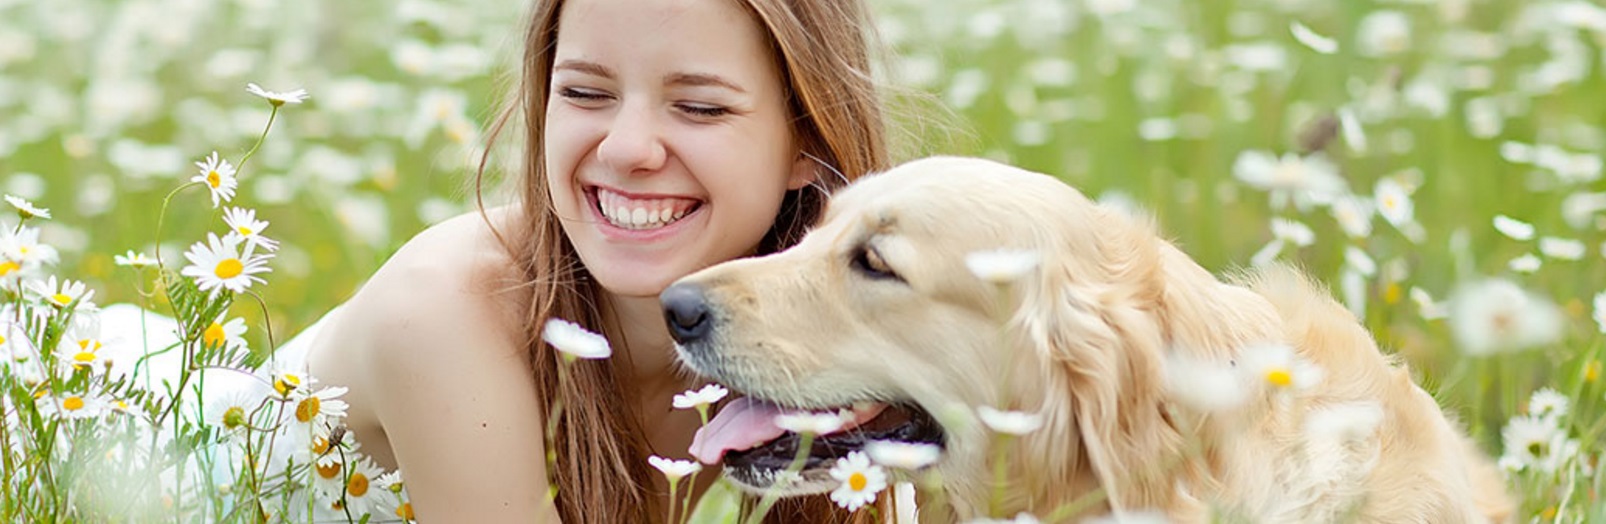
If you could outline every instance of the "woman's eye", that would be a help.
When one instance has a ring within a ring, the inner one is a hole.
[[[568,87],[558,89],[559,96],[568,99],[579,102],[587,102],[601,100],[609,97],[605,93],[584,89]]]
[[[680,110],[694,116],[705,117],[717,117],[726,115],[732,112],[728,108],[715,105],[682,103],[676,105]]]

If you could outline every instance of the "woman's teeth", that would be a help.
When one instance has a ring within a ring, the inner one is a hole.
[[[620,228],[638,230],[661,228],[678,220],[683,217],[698,205],[698,200],[678,198],[632,199],[606,189],[597,188],[598,208],[610,224]]]

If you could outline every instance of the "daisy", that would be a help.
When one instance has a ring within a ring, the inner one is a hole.
[[[1304,247],[1312,245],[1315,239],[1314,233],[1308,226],[1296,221],[1280,218],[1274,218],[1271,222],[1272,240],[1252,256],[1251,264],[1257,267],[1261,267],[1271,263],[1274,258],[1280,254],[1287,245],[1292,244],[1298,247]]]
[[[0,255],[10,264],[0,276],[8,276],[12,271],[30,269],[46,264],[54,264],[58,259],[58,253],[53,247],[39,242],[40,229],[25,227],[15,231],[10,228],[0,228]]]
[[[1040,262],[1040,254],[1033,251],[1001,249],[997,250],[972,252],[966,255],[965,264],[972,273],[982,280],[996,284],[1004,284],[1018,279],[1034,269]]]
[[[1318,34],[1300,22],[1295,21],[1290,24],[1290,31],[1295,40],[1320,54],[1334,54],[1338,49],[1338,44],[1335,40]]]
[[[1417,305],[1420,315],[1426,320],[1439,320],[1447,317],[1448,313],[1446,305],[1435,300],[1426,290],[1413,286],[1408,293],[1412,301]],[[1606,327],[1603,327],[1603,331],[1606,331]]]
[[[287,104],[299,104],[310,97],[305,89],[298,89],[288,92],[276,92],[266,90],[254,83],[247,83],[247,91],[252,94],[268,100],[275,108]]]
[[[348,404],[339,398],[349,390],[344,387],[329,387],[310,393],[302,393],[300,389],[290,394],[289,422],[298,427],[305,428],[309,433],[319,428],[326,428],[339,425],[339,420],[346,416]]]
[[[1526,241],[1533,238],[1535,230],[1532,225],[1505,215],[1496,215],[1493,220],[1493,225],[1495,229],[1504,235],[1515,240],[1522,241]]]
[[[252,415],[260,408],[266,399],[260,393],[249,390],[240,390],[219,395],[210,400],[203,410],[202,419],[204,423],[220,430],[228,437],[243,437],[253,425]]]
[[[52,217],[48,209],[39,208],[23,198],[12,195],[5,195],[4,199],[13,206],[23,221],[35,217],[48,219]]]
[[[1582,259],[1586,251],[1586,246],[1579,240],[1546,236],[1540,238],[1538,246],[1540,253],[1547,257],[1560,260],[1576,261]]]
[[[1349,194],[1336,199],[1330,207],[1329,211],[1347,236],[1357,239],[1369,237],[1372,230],[1372,222],[1375,210],[1371,200],[1357,197]]]
[[[354,463],[344,483],[343,493],[337,494],[336,497],[343,497],[345,507],[349,509],[351,515],[360,519],[362,515],[372,513],[383,500],[383,495],[390,492],[374,488],[374,481],[383,473],[369,457],[363,457]]]
[[[1411,191],[1403,184],[1391,177],[1386,177],[1378,180],[1374,187],[1374,200],[1379,214],[1388,222],[1401,230],[1414,221],[1414,206],[1411,196]]]
[[[1182,406],[1203,413],[1217,413],[1229,411],[1242,405],[1247,396],[1243,381],[1234,367],[1226,362],[1191,358],[1178,355],[1169,357],[1166,368],[1166,388]]]
[[[154,259],[148,257],[143,253],[128,250],[126,254],[114,256],[114,263],[119,266],[142,268],[151,265],[155,263]]]
[[[611,354],[611,348],[608,341],[601,335],[591,332],[576,324],[561,319],[551,318],[546,322],[542,334],[542,339],[549,344],[566,355],[583,359],[599,359],[608,358]]]
[[[940,447],[932,444],[891,441],[878,441],[867,442],[864,450],[873,462],[884,466],[913,471],[921,469],[935,463],[940,457],[942,451]]]
[[[1265,385],[1277,391],[1304,391],[1318,384],[1322,377],[1322,369],[1299,357],[1291,346],[1276,344],[1269,344],[1248,347],[1242,351],[1237,363],[1237,368],[1248,374],[1253,382]]]
[[[225,159],[221,159],[215,150],[204,162],[196,162],[195,164],[200,170],[199,174],[191,178],[190,182],[204,183],[209,189],[214,208],[218,207],[220,203],[230,201],[234,196],[238,181],[235,175],[237,170]]]
[[[828,474],[842,484],[830,494],[830,498],[841,507],[850,511],[854,511],[861,507],[874,501],[878,493],[887,487],[885,470],[879,466],[873,465],[863,452],[851,452],[846,458],[838,459]]]
[[[727,396],[729,391],[718,384],[709,384],[697,390],[689,390],[681,394],[675,395],[672,400],[672,404],[675,409],[687,409],[694,408],[702,411],[708,406],[721,400]]]
[[[648,460],[651,465],[665,475],[670,483],[675,483],[680,479],[698,472],[702,469],[702,465],[694,461],[669,459],[661,456],[653,455]]]
[[[1298,208],[1305,209],[1311,204],[1324,204],[1347,192],[1346,184],[1339,174],[1337,166],[1321,156],[1302,157],[1291,153],[1278,157],[1267,151],[1243,151],[1235,161],[1232,169],[1235,177],[1252,186],[1270,192],[1274,208],[1282,208],[1291,196]]]
[[[1529,402],[1528,411],[1531,415],[1554,424],[1558,424],[1560,418],[1567,415],[1570,402],[1568,397],[1549,387],[1535,391],[1532,395]]]
[[[1462,351],[1474,356],[1483,356],[1505,351],[1511,351],[1549,344],[1560,338],[1564,327],[1562,313],[1556,305],[1544,297],[1526,290],[1508,280],[1496,278],[1472,282],[1462,285],[1449,300],[1448,317],[1452,333]]]
[[[59,396],[46,394],[35,401],[40,416],[47,418],[56,417],[67,419],[83,419],[100,417],[110,412],[109,405],[105,400],[97,396],[78,393],[71,393]]]
[[[1553,473],[1576,452],[1577,442],[1568,438],[1565,433],[1548,422],[1532,416],[1519,416],[1511,419],[1502,431],[1506,457],[1510,457],[1524,468],[1549,473]]]
[[[1531,253],[1527,253],[1515,258],[1508,262],[1508,268],[1516,273],[1531,274],[1536,272],[1542,267],[1542,260]]]
[[[1016,411],[1001,411],[988,406],[981,406],[977,410],[979,416],[984,424],[996,432],[1006,434],[1018,436],[1030,433],[1041,427],[1043,423],[1042,417],[1038,414]]]
[[[319,381],[307,373],[305,366],[299,366],[283,361],[274,363],[269,374],[268,382],[272,384],[274,389],[281,397],[288,398],[291,393],[304,390]]]
[[[244,319],[238,317],[225,321],[228,312],[224,312],[204,329],[202,333],[202,345],[207,348],[222,347],[236,349],[245,347],[246,343],[242,336],[247,330]]]
[[[255,219],[256,210],[235,207],[225,209],[224,220],[230,229],[230,235],[236,235],[245,239],[248,246],[252,244],[260,245],[269,251],[274,251],[279,246],[277,242],[261,235],[262,231],[270,225],[268,221]]]
[[[81,311],[92,311],[96,309],[91,300],[95,292],[89,289],[81,282],[70,280],[61,280],[59,284],[55,276],[50,276],[45,282],[34,281],[30,283],[30,290],[48,304],[57,308],[65,308],[77,302],[77,309]]]
[[[1593,309],[1593,313],[1592,317],[1597,324],[1598,329],[1602,334],[1606,334],[1606,290],[1596,294],[1592,299]]]
[[[104,348],[103,342],[95,338],[84,336],[69,335],[64,337],[56,353],[57,359],[63,370],[69,373],[80,370],[88,370],[92,372],[103,368],[110,363],[100,350]]]
[[[248,244],[242,254],[239,245],[242,239],[231,234],[221,239],[209,232],[207,241],[194,244],[185,256],[192,263],[181,270],[181,275],[194,277],[201,291],[210,291],[214,297],[219,290],[227,289],[236,293],[244,292],[251,284],[265,282],[255,274],[272,271],[266,265],[272,254],[253,255],[253,246]]]

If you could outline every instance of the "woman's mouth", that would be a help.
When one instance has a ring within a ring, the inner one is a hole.
[[[601,215],[610,225],[627,230],[651,230],[663,228],[677,222],[700,208],[702,201],[690,198],[657,196],[651,197],[642,197],[632,196],[601,187],[594,187],[590,191],[593,203]]]

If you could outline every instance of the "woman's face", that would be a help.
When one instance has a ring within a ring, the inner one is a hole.
[[[783,86],[762,28],[733,0],[572,0],[562,9],[545,123],[545,165],[555,210],[570,241],[593,276],[610,292],[626,296],[655,296],[671,282],[698,269],[750,253],[773,224],[785,191],[806,185],[812,173],[794,145]]]

